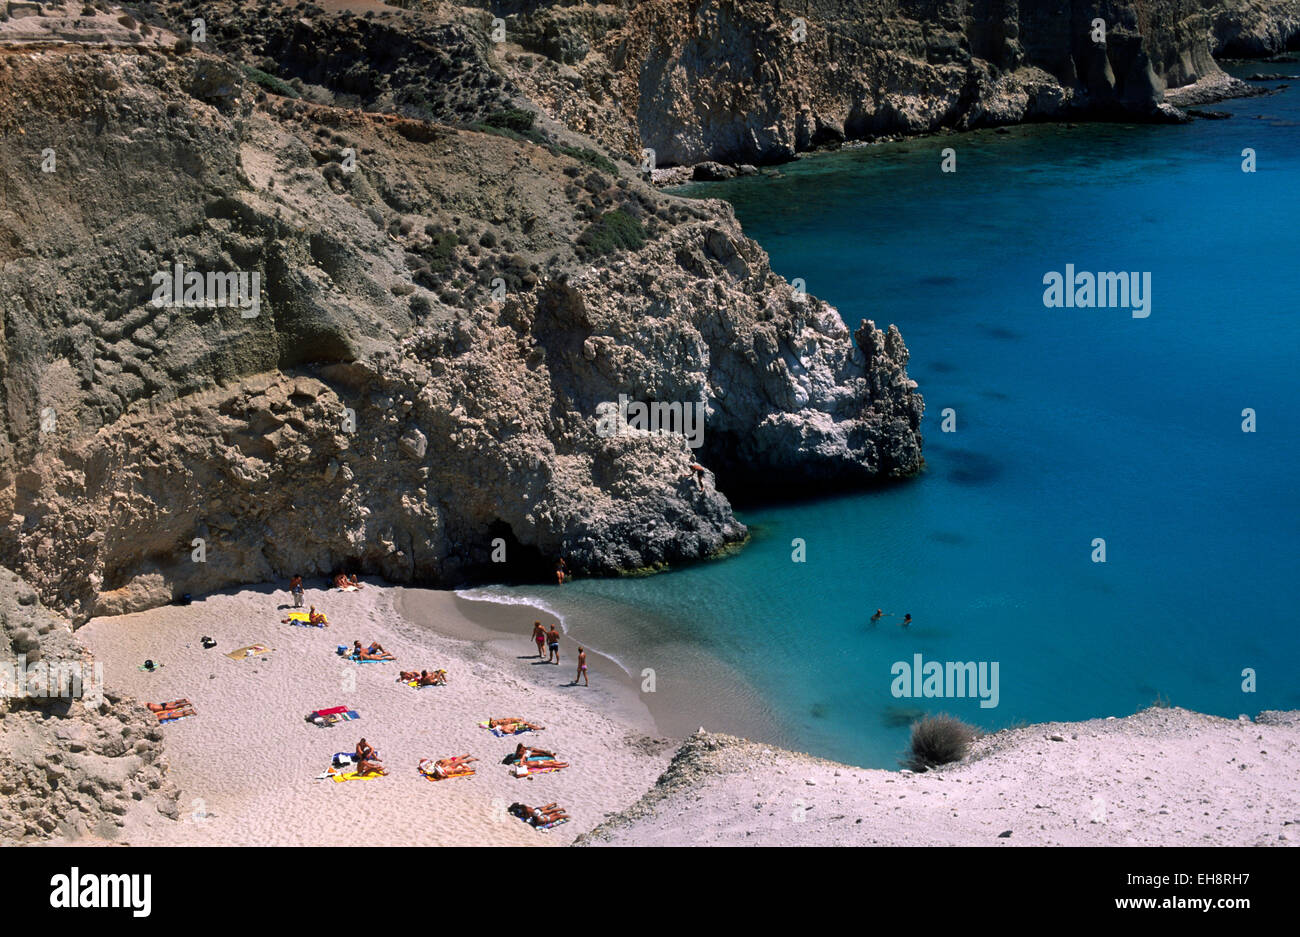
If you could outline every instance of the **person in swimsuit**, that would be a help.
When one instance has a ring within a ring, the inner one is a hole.
[[[532,748],[526,747],[523,743],[519,743],[514,753],[516,762],[525,763],[533,756],[544,756],[545,759],[554,760],[556,757],[555,753],[538,748]]]
[[[587,678],[587,666],[585,649],[580,646],[578,650],[578,670],[572,685],[577,685],[579,675],[583,680],[584,685],[589,686]]]
[[[547,635],[549,646],[549,655],[548,662],[558,665],[559,663],[560,632],[558,630],[558,626],[553,623]]]
[[[358,579],[356,574],[354,574],[346,581],[353,587],[358,590],[364,587],[363,584],[359,583]]]
[[[901,624],[902,627],[907,627],[912,623],[912,617],[909,613],[905,614]]]
[[[418,681],[418,686],[439,686],[446,685],[446,671],[441,669],[432,672],[422,671]]]
[[[873,624],[877,623],[883,616],[883,612],[879,607],[871,617],[869,621]]]
[[[563,558],[561,558],[557,561],[556,568],[557,585],[562,585],[565,580],[567,572],[567,567]]]
[[[354,753],[359,763],[372,762],[376,764],[380,763],[378,752],[369,745],[364,737],[358,743]]]
[[[546,632],[539,620],[535,621],[533,628],[532,637],[536,644],[537,648],[537,656],[540,660],[544,653],[544,647],[546,640]]]
[[[317,612],[313,606],[309,607],[308,623],[314,625],[325,625],[327,624],[325,615]]]
[[[291,579],[290,586],[290,592],[294,599],[294,608],[301,608],[303,603],[303,579],[301,575],[296,575]]]

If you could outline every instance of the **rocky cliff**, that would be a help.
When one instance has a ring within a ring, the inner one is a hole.
[[[61,835],[72,839],[88,835],[108,840],[116,838],[132,810],[156,811],[174,819],[178,814],[177,791],[167,778],[160,727],[144,708],[103,687],[106,677],[76,640],[67,621],[41,605],[34,590],[8,569],[0,568],[0,842],[15,842]]]
[[[643,147],[654,150],[657,165],[781,162],[808,148],[841,141],[1048,119],[1179,119],[1163,102],[1166,89],[1208,84],[1219,97],[1245,91],[1219,69],[1211,54],[1259,55],[1294,47],[1300,34],[1300,3],[1182,0],[1147,2],[1074,2],[1070,0],[951,0],[947,2],[896,2],[892,0],[651,0],[635,3],[558,2],[481,4],[507,16],[507,36],[519,45],[519,55],[505,55],[505,73],[552,115],[615,150],[639,155]],[[1093,22],[1105,23],[1104,42],[1095,41]]]
[[[399,580],[453,585],[475,575],[537,577],[561,554],[574,569],[604,574],[708,556],[745,537],[716,478],[736,487],[810,480],[858,484],[919,471],[921,400],[905,371],[907,352],[897,331],[864,324],[854,337],[831,306],[791,291],[721,202],[688,201],[659,193],[561,128],[506,106],[456,126],[317,102],[259,70],[165,36],[119,24],[96,49],[50,13],[51,42],[0,61],[1,207],[0,212],[0,383],[4,420],[0,443],[0,552],[48,602],[76,618],[138,609],[227,585],[347,567]],[[597,414],[620,399],[701,407],[703,445],[693,450],[680,435],[602,434]],[[156,285],[180,265],[180,277],[224,272],[258,276],[256,308],[197,293],[170,306]],[[688,466],[698,460],[711,470],[698,485]],[[346,36],[353,25],[312,27]]]

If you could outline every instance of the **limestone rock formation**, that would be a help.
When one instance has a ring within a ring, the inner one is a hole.
[[[0,443],[0,555],[73,620],[140,609],[228,585],[351,567],[398,581],[453,585],[475,576],[539,578],[560,555],[576,570],[603,574],[709,556],[746,537],[724,491],[796,479],[862,483],[919,471],[921,400],[905,373],[906,353],[899,335],[866,325],[857,344],[836,311],[815,297],[797,297],[740,230],[728,205],[669,197],[552,126],[508,134],[491,125],[453,126],[296,99],[226,57],[165,46],[124,53],[67,49],[57,57],[11,54],[0,66],[0,129],[13,143],[3,151],[0,381],[6,409]],[[600,408],[620,399],[698,407],[706,419],[698,450],[679,434],[600,433]],[[711,470],[699,487],[688,466],[698,460]],[[233,300],[238,282],[257,284],[243,304]],[[47,144],[54,143],[54,171],[41,171]]]
[[[160,727],[141,705],[103,688],[104,677],[74,637],[68,622],[41,606],[34,590],[9,569],[0,570],[0,842],[11,843],[44,839],[57,835],[73,839],[86,836],[112,840],[125,822],[123,818],[131,809],[153,809],[174,819],[177,814],[177,791],[167,780]]]

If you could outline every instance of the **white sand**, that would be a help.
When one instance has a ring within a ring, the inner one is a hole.
[[[1127,718],[1037,725],[999,733],[981,740],[966,763],[919,775],[848,767],[723,736],[698,735],[690,739],[664,779],[641,801],[590,838],[593,845],[989,845],[1300,845],[1300,713],[1269,713],[1270,724],[1223,719],[1178,709],[1151,709]]]
[[[401,620],[393,609],[398,590],[371,584],[358,594],[308,589],[306,601],[329,614],[330,628],[312,629],[281,624],[290,595],[264,587],[214,594],[187,606],[90,621],[77,633],[103,664],[106,683],[144,702],[189,698],[199,715],[164,727],[169,777],[182,791],[180,823],[146,810],[130,816],[123,840],[138,845],[564,844],[645,793],[665,767],[677,745],[642,734],[650,718],[627,719],[639,704],[634,697],[618,700],[619,720],[601,711],[619,690],[611,679],[604,683],[601,659],[591,659],[592,689],[563,687],[573,678],[575,646],[564,640],[564,667],[536,665],[483,644],[430,635]],[[314,779],[339,751],[351,751],[363,735],[379,752],[390,774],[384,778],[338,783]],[[500,762],[518,741],[550,749],[572,766],[561,772],[516,780]],[[416,771],[419,759],[469,753],[480,759],[475,778],[430,782]],[[558,801],[575,819],[551,832],[536,831],[504,812],[516,800],[532,806]],[[352,664],[335,655],[335,646],[376,639],[399,659],[393,663]],[[517,716],[541,724],[546,731],[499,739],[475,724],[491,716]],[[417,690],[394,681],[399,670],[448,669],[450,686]],[[304,721],[308,711],[341,705],[360,711],[361,720],[323,729]],[[460,618],[452,593],[428,593],[422,600],[441,604],[450,633],[472,632],[474,627]],[[520,618],[517,654],[528,654],[532,609],[503,609],[502,614]],[[234,662],[223,654],[254,642],[275,648],[268,656]],[[152,675],[136,669],[148,657],[165,665]],[[216,649],[201,648],[203,634],[217,639]]]

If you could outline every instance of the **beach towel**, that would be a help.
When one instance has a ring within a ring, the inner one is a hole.
[[[489,730],[495,737],[503,737],[513,735],[523,734],[534,731],[539,731],[534,729],[520,726],[516,731],[510,732],[503,731],[500,727],[489,727],[489,720],[485,720],[478,723],[479,726]]]
[[[234,660],[242,660],[248,657],[258,656],[264,654],[269,653],[272,649],[264,645],[256,644],[240,648],[232,652],[228,652],[225,656]]]
[[[314,624],[310,622],[310,612],[288,612],[287,617],[291,625],[306,627],[325,627],[328,621],[328,617],[320,613],[322,621]]]
[[[191,705],[183,708],[163,711],[156,714],[160,725],[169,724],[193,716],[198,715]]]
[[[327,716],[347,712],[348,710],[346,706],[339,706],[331,708],[318,710],[311,713],[311,716]]]
[[[357,586],[348,585],[343,587],[335,587],[337,591],[348,592],[355,592],[360,590]]]
[[[160,663],[154,663],[154,666],[151,668],[144,665],[139,665],[138,670],[145,672],[154,672],[159,669],[161,669],[164,665]]]
[[[547,831],[553,828],[568,822],[569,818],[565,817],[545,824],[534,824],[529,816],[520,816],[517,814],[511,814],[519,819],[527,825],[535,829],[542,831]]]
[[[361,717],[358,712],[345,710],[341,712],[332,712],[328,714],[312,713],[306,719],[321,727],[331,727],[342,722],[357,720]]]
[[[386,775],[380,774],[372,774],[360,775],[353,771],[348,773],[337,773],[330,775],[335,782],[340,783],[353,780],[364,780],[383,777]]]

